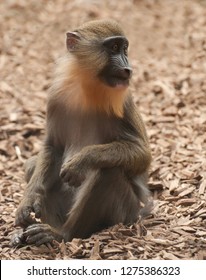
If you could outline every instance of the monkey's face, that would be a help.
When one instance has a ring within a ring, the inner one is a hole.
[[[111,87],[120,87],[118,88],[126,87],[129,85],[129,81],[131,77],[132,73],[132,70],[129,64],[128,59],[128,40],[123,36],[112,36],[114,37],[109,37],[104,40],[101,47],[103,50],[105,54],[103,54],[107,57],[106,62],[106,63],[99,73],[98,76],[102,82]]]
[[[123,89],[127,87],[132,74],[132,70],[129,64],[127,55],[128,45],[128,41],[124,35],[122,30],[116,22],[109,20],[101,20],[97,21],[89,22],[73,32],[67,32],[67,48],[74,56],[76,58],[81,70],[84,71],[84,77],[89,73],[89,80],[101,82],[105,85],[110,87]]]

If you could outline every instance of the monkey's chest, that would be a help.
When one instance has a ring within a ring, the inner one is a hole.
[[[86,146],[91,145],[102,144],[112,142],[118,138],[118,123],[114,120],[101,117],[93,116],[84,116],[80,117],[74,117],[68,120],[65,127],[64,131],[64,135],[63,137],[65,142],[65,146],[70,149],[77,151],[81,149]]]

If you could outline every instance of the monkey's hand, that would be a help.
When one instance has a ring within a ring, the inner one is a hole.
[[[68,182],[68,183],[70,186],[79,187],[85,179],[87,173],[89,168],[88,165],[84,164],[82,158],[83,157],[79,154],[77,154],[68,161],[62,165],[60,175],[64,182]]]
[[[16,213],[15,222],[15,226],[20,226],[24,228],[31,224],[33,224],[37,222],[36,219],[41,217],[42,202],[42,196],[43,194],[36,192],[32,191],[25,193],[25,196],[19,206]],[[31,214],[33,211],[35,215],[35,216],[35,219]]]
[[[23,231],[23,236],[27,244],[34,244],[37,246],[44,244],[52,243],[53,240],[57,240],[57,241],[61,242],[63,238],[61,234],[57,232],[54,228],[51,227],[47,224],[42,224],[38,223],[40,224],[35,224],[28,226],[24,232]]]

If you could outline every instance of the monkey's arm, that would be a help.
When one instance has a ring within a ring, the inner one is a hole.
[[[16,215],[15,223],[16,225],[24,227],[36,222],[34,218],[31,217],[30,213],[34,211],[36,219],[41,217],[42,203],[42,197],[44,196],[45,188],[48,187],[53,178],[53,173],[50,171],[54,165],[54,161],[55,161],[53,148],[50,146],[45,144],[40,152],[37,157],[37,160],[35,164],[33,173],[29,181],[21,202],[17,210]],[[48,174],[51,176],[48,178]]]
[[[131,142],[122,141],[118,141],[103,145],[98,145],[85,148],[83,152],[85,156],[84,160],[86,164],[90,162],[93,166],[91,167],[104,168],[121,167],[128,172],[130,172],[133,174],[140,174],[144,172],[148,169],[151,159],[150,150],[139,141],[137,143]]]
[[[74,180],[76,178],[81,178],[83,180],[88,169],[108,168],[117,167],[122,167],[128,174],[135,175],[142,174],[148,169],[151,159],[150,149],[139,140],[138,142],[120,141],[113,142],[108,144],[88,146],[82,149],[81,152],[76,155],[69,161],[64,164],[61,171],[61,176],[64,180],[69,182]]]

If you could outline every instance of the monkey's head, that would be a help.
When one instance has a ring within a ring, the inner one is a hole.
[[[93,21],[84,24],[72,32],[67,32],[67,37],[66,44],[69,52],[76,60],[81,69],[85,70],[89,73],[93,80],[101,81],[105,85],[114,88],[126,88],[128,85],[132,74],[132,70],[128,61],[128,41],[119,25],[114,20],[99,20]]]

